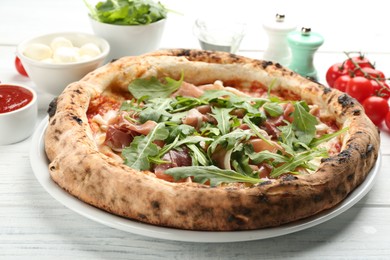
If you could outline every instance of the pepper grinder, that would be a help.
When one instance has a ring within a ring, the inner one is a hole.
[[[287,39],[289,45],[291,49],[292,54],[292,58],[291,63],[287,66],[292,70],[303,76],[312,78],[313,80],[317,80],[317,72],[314,66],[313,61],[314,55],[318,48],[322,45],[324,41],[323,37],[319,34],[311,31],[311,28],[303,27],[300,32],[298,31],[292,32],[288,34]]]
[[[269,40],[268,47],[263,55],[263,59],[280,63],[282,65],[288,65],[290,61],[291,57],[291,53],[286,39],[288,34],[289,33],[296,29],[296,25],[286,22],[285,15],[283,14],[276,14],[275,19],[270,22],[264,23],[263,26],[264,29],[268,35]]]

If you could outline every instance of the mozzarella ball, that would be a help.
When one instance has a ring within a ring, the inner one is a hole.
[[[79,53],[79,48],[71,47],[72,48],[66,47],[58,47],[54,52],[53,58],[55,62],[60,63],[67,63],[76,62],[78,61],[80,56]]]
[[[50,47],[44,44],[38,43],[32,43],[27,46],[23,53],[25,56],[35,60],[43,60],[51,57],[52,55],[52,51]]]
[[[99,48],[96,44],[92,43],[86,43],[80,47],[80,55],[82,56],[86,56],[93,57],[98,56],[101,52]]]
[[[64,37],[56,37],[51,41],[50,46],[52,48],[53,52],[58,48],[61,47],[69,47],[69,48],[73,47],[73,46],[72,42]]]

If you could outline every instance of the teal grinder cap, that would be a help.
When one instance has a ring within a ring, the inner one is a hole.
[[[311,28],[303,27],[300,31],[296,31],[292,32],[287,35],[287,41],[290,48],[292,57],[289,65],[288,66],[290,69],[305,77],[309,77],[317,81],[317,72],[315,68],[313,63],[314,55],[317,50],[324,42],[324,38],[319,34],[311,31]]]

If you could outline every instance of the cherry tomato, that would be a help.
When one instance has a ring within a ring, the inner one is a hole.
[[[374,96],[370,96],[363,101],[363,106],[367,115],[375,125],[379,125],[385,118],[387,114],[389,111],[389,105],[387,100],[380,97]]]
[[[388,129],[390,129],[390,111],[388,112],[387,113],[385,117],[385,123]]]
[[[383,80],[385,80],[385,76],[383,72],[376,69],[374,69],[369,67],[365,67],[360,70],[355,70],[355,76],[364,76],[365,74],[368,75],[374,79]]]
[[[347,69],[353,71],[356,69],[355,63],[361,68],[367,67],[374,68],[375,68],[369,60],[362,55],[357,56],[353,57],[347,59],[344,64]]]
[[[352,79],[351,76],[347,75],[343,75],[339,77],[334,81],[333,88],[337,89],[343,92],[346,92],[346,88],[349,81]]]
[[[23,66],[19,58],[17,57],[16,57],[14,62],[15,64],[16,69],[19,73],[20,74],[23,76],[28,77],[28,75]]]
[[[379,83],[375,80],[371,80],[372,86],[373,84],[374,91],[374,95],[380,97],[385,98],[383,99],[389,100],[390,96],[390,88],[387,84],[387,83],[380,81]]]
[[[334,86],[334,82],[335,82],[337,78],[348,73],[348,71],[342,63],[337,63],[329,67],[329,68],[326,73],[326,80],[329,86],[332,87]]]
[[[365,77],[358,76],[356,77],[351,78],[347,84],[345,92],[356,99],[361,103],[368,97],[373,95],[374,93],[374,88],[372,84],[370,79],[365,78]]]

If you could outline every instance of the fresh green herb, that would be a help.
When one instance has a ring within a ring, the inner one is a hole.
[[[276,168],[274,168],[271,172],[270,177],[273,178],[279,177],[280,175],[294,171],[298,167],[308,168],[308,164],[307,163],[317,157],[326,157],[328,156],[327,151],[323,150],[309,150],[311,151],[306,151],[298,154],[295,156],[290,158],[289,161]]]
[[[260,132],[262,132],[258,126],[254,124],[248,114],[243,117],[243,122],[246,123],[256,136],[263,140],[264,141],[269,144],[271,144],[267,138]]]
[[[139,119],[141,124],[149,120],[151,120],[157,122],[164,122],[168,120],[168,118],[172,117],[172,115],[168,112],[166,111],[170,109],[170,104],[171,100],[170,99],[162,98],[156,98],[154,99],[148,100],[143,109],[139,114]]]
[[[263,105],[264,110],[272,117],[277,117],[283,114],[284,110],[283,109],[281,105],[280,107],[280,104],[272,102],[268,102]]]
[[[98,2],[94,7],[85,0],[84,2],[89,10],[91,18],[100,22],[105,23],[121,25],[145,25],[156,22],[165,18],[166,18],[168,10],[159,2],[155,2],[151,0],[107,0],[104,2]]]
[[[216,150],[218,146],[222,146],[225,150],[229,150],[240,143],[240,142],[248,140],[252,135],[249,131],[245,131],[240,129],[235,129],[235,130],[231,132],[224,135],[218,136],[214,139],[214,140],[209,146],[207,152],[210,157]]]
[[[320,144],[328,141],[348,131],[349,128],[348,127],[341,129],[334,133],[329,134],[325,134],[318,138],[314,138],[310,144],[310,147],[315,148],[313,147],[317,147]]]
[[[125,164],[134,169],[141,170],[150,170],[150,162],[148,158],[156,156],[159,152],[159,149],[157,145],[152,142],[158,140],[163,140],[167,138],[169,134],[168,130],[165,128],[164,123],[159,123],[147,136],[143,136],[143,135],[135,137],[132,143],[122,151],[122,155],[125,160]]]
[[[229,114],[232,110],[233,109],[212,107],[212,116],[216,119],[217,123],[217,127],[219,128],[221,134],[224,135],[230,132],[231,125],[230,120],[233,117]]]
[[[211,164],[211,161],[204,151],[204,150],[200,148],[197,145],[190,143],[186,145],[191,151],[193,160],[192,161],[192,165],[196,166],[200,165],[207,166]]]
[[[165,173],[173,176],[175,180],[183,179],[189,177],[194,177],[194,181],[202,184],[206,182],[206,181],[210,181],[210,186],[216,186],[222,183],[232,183],[241,182],[255,184],[263,182],[263,180],[258,178],[249,177],[232,170],[224,170],[219,168],[215,166],[190,166],[186,167],[179,167],[168,169]]]
[[[292,124],[294,128],[295,133],[299,141],[303,143],[304,144],[309,145],[313,138],[314,138],[316,131],[316,127],[315,127],[318,123],[317,118],[311,114],[309,113],[309,109],[305,101],[299,101],[301,102],[296,102],[294,105],[294,111],[292,115],[294,119]]]
[[[212,186],[222,183],[245,182],[254,184],[262,181],[259,177],[259,172],[253,169],[264,163],[268,164],[272,169],[270,177],[275,178],[287,173],[297,174],[300,169],[314,170],[317,166],[309,162],[316,158],[328,156],[326,151],[316,146],[346,132],[346,128],[335,133],[329,134],[316,138],[316,132],[317,118],[310,113],[309,106],[303,101],[285,101],[273,96],[266,99],[240,96],[226,90],[215,90],[207,91],[199,98],[192,97],[170,96],[182,85],[184,74],[178,81],[167,77],[162,84],[158,78],[140,79],[134,80],[129,86],[129,91],[138,101],[127,101],[122,104],[122,109],[129,112],[128,119],[134,123],[141,123],[151,120],[158,123],[155,129],[146,136],[136,136],[130,146],[123,150],[122,155],[125,159],[125,163],[133,168],[141,170],[150,170],[155,164],[168,163],[161,158],[171,150],[187,151],[192,158],[192,166],[172,168],[164,172],[173,176],[177,180],[192,176],[196,182],[203,183],[209,180]],[[281,103],[291,102],[294,107],[292,124],[286,120],[281,125],[275,128],[278,133],[278,139],[272,139],[271,135],[265,131],[266,127],[265,123],[267,119],[283,116],[284,110]],[[183,124],[182,120],[190,110],[207,104],[211,106],[211,110],[207,116],[209,120],[196,127]],[[248,140],[258,138],[278,148],[276,152],[267,151],[255,152],[253,145]],[[155,144],[155,140],[163,140],[165,145],[161,148]],[[216,153],[220,155],[217,162]]]
[[[249,156],[253,163],[258,164],[264,162],[266,162],[276,164],[284,163],[288,161],[290,159],[286,156],[284,156],[277,153],[273,153],[269,151],[265,150],[257,153],[251,153]]]
[[[131,94],[137,99],[144,97],[149,97],[147,98],[153,97],[166,98],[170,96],[174,92],[179,89],[182,83],[184,78],[184,74],[182,74],[180,79],[177,81],[171,78],[167,77],[165,79],[167,84],[161,83],[155,76],[149,79],[145,79],[141,78],[136,79],[129,84],[128,88]]]

